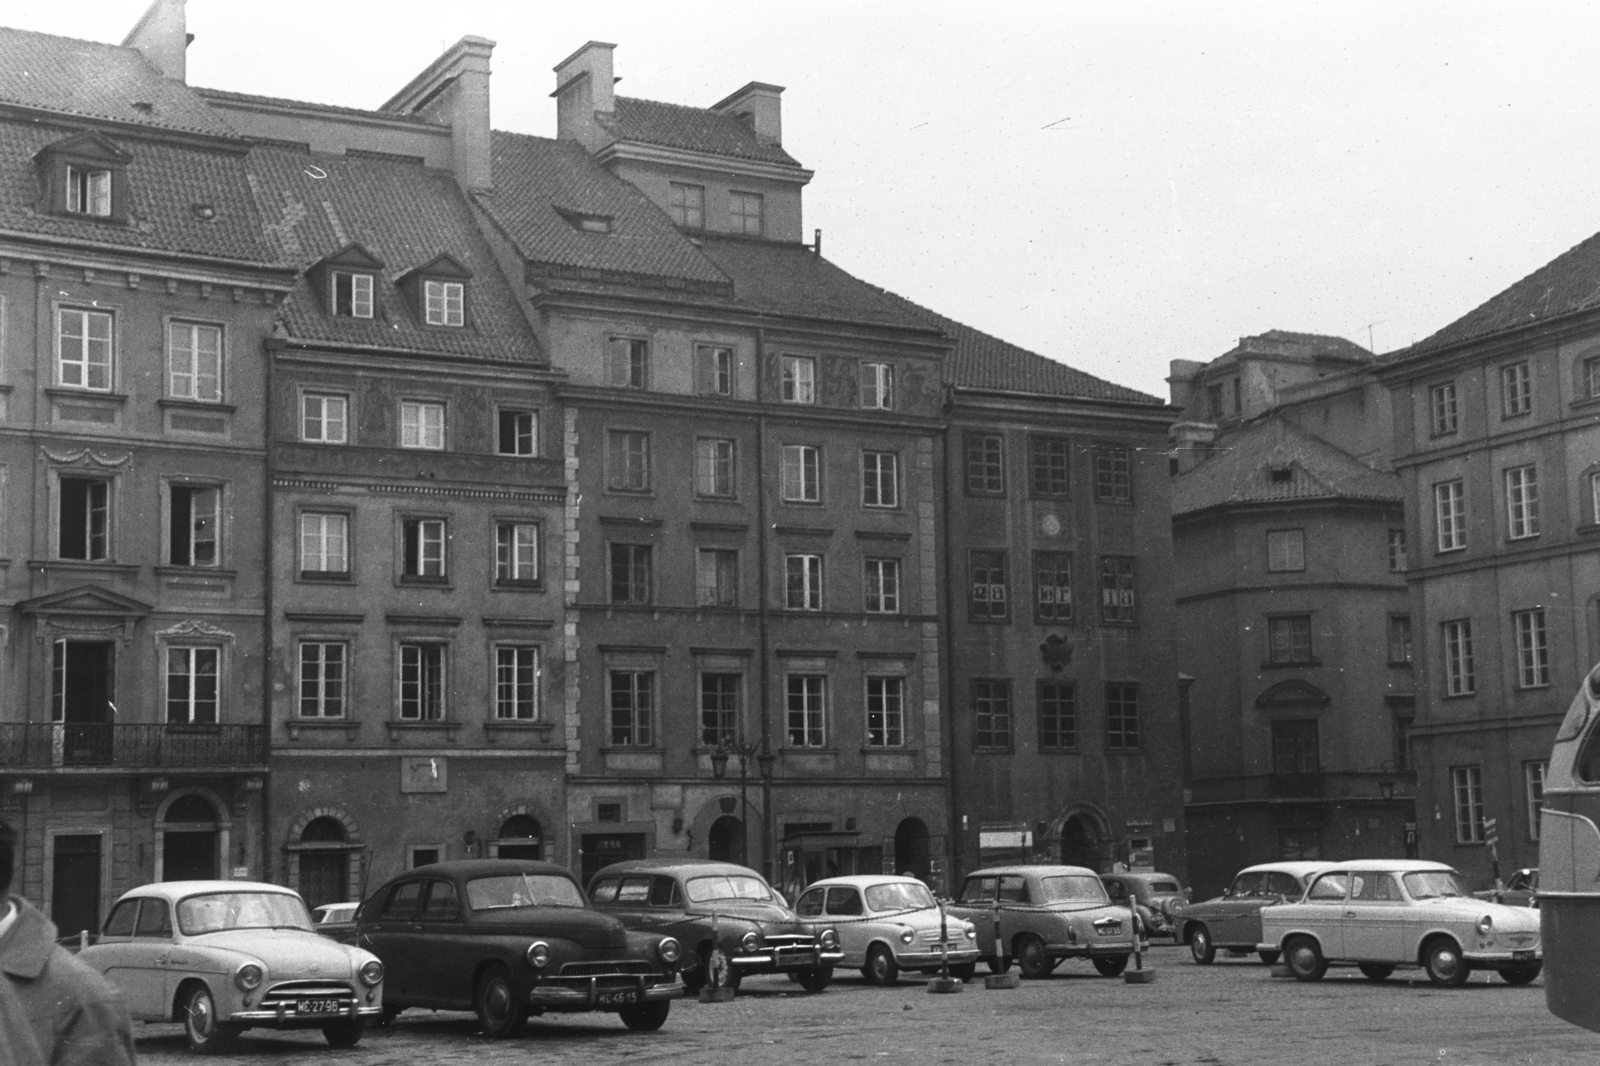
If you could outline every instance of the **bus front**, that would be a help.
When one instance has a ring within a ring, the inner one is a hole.
[[[1546,1001],[1550,1011],[1567,1022],[1600,1032],[1600,914],[1600,775],[1600,666],[1594,667],[1581,687],[1559,729],[1546,776],[1540,826],[1540,865],[1538,903],[1540,907]]]

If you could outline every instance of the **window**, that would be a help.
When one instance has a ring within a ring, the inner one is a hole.
[[[790,610],[817,611],[822,610],[822,556],[817,554],[790,554],[785,556],[785,607]]]
[[[807,445],[784,445],[781,454],[781,497],[786,502],[820,502],[819,448]]]
[[[1600,525],[1600,472],[1588,474],[1589,489],[1590,521]]]
[[[1438,436],[1456,433],[1459,427],[1458,405],[1456,387],[1453,381],[1430,387],[1430,399],[1432,434]]]
[[[1525,360],[1501,367],[1502,405],[1503,417],[1508,418],[1529,413],[1531,409],[1531,379],[1530,364]]]
[[[217,567],[220,561],[219,539],[221,490],[214,487],[191,487],[174,485],[169,490],[169,563],[174,566]]]
[[[373,287],[374,277],[370,274],[341,271],[331,271],[330,278],[332,296],[331,305],[335,316],[371,319],[373,315]]]
[[[815,384],[816,359],[809,357],[784,354],[781,358],[781,400],[786,403],[810,405],[816,403]]]
[[[1485,838],[1485,828],[1483,824],[1483,799],[1480,767],[1476,765],[1455,767],[1451,768],[1454,802],[1456,843],[1473,844],[1483,843]]]
[[[1129,449],[1123,446],[1103,445],[1094,448],[1094,456],[1096,479],[1096,499],[1102,502],[1131,503],[1131,470]]]
[[[443,719],[445,707],[445,645],[433,643],[401,643],[400,648],[400,716],[401,720],[430,721]]]
[[[502,720],[535,721],[539,716],[540,649],[535,645],[497,645],[495,649],[495,719]]]
[[[741,674],[701,672],[700,677],[701,744],[710,747],[736,743],[741,733],[739,722],[740,700],[743,678]]]
[[[1466,545],[1464,482],[1460,479],[1434,484],[1438,551],[1443,552],[1464,549]]]
[[[692,229],[704,229],[704,207],[705,191],[703,186],[675,182],[669,184],[669,212],[675,223],[682,227]]]
[[[642,339],[622,337],[611,337],[607,346],[607,383],[614,387],[644,389],[648,387],[649,353],[648,341]]]
[[[1273,770],[1274,775],[1290,775],[1315,774],[1320,772],[1318,724],[1316,719],[1273,720],[1271,727]]]
[[[733,607],[738,605],[738,554],[734,549],[697,549],[696,560],[696,602],[699,607]]]
[[[342,718],[345,714],[345,692],[347,653],[347,645],[342,642],[318,641],[302,641],[299,646],[300,673],[299,716],[303,718]]]
[[[1070,751],[1077,748],[1075,693],[1075,683],[1040,681],[1037,688],[1038,700],[1039,747],[1041,751]]]
[[[735,496],[735,441],[728,439],[701,438],[696,441],[695,491],[702,496],[729,498]]]
[[[1135,620],[1134,561],[1133,557],[1117,556],[1102,556],[1100,561],[1101,617],[1103,624],[1133,624]]]
[[[539,575],[539,524],[530,522],[498,522],[496,526],[496,582],[502,584],[529,584],[537,582]]]
[[[731,232],[750,235],[761,235],[763,231],[763,198],[760,194],[732,191],[729,196]]]
[[[1413,660],[1412,635],[1410,615],[1390,614],[1387,621],[1388,639],[1388,656],[1387,660],[1390,665],[1409,665]]]
[[[861,407],[867,409],[892,410],[894,405],[894,372],[891,364],[869,362],[861,365]]]
[[[1413,769],[1411,754],[1410,739],[1414,723],[1414,715],[1397,713],[1392,716],[1392,736],[1394,747],[1396,768],[1402,772]]]
[[[700,345],[695,348],[695,380],[696,392],[702,395],[732,396],[734,389],[734,353],[732,348],[720,346]]]
[[[1443,623],[1444,662],[1445,672],[1445,692],[1447,696],[1469,695],[1475,692],[1471,626],[1470,620],[1456,620]]]
[[[1522,539],[1539,536],[1539,499],[1537,466],[1529,465],[1505,470],[1508,528],[1509,539]]]
[[[1231,391],[1233,407],[1234,414],[1242,414],[1242,397],[1241,378],[1237,376],[1231,379]]]
[[[464,325],[464,283],[433,280],[424,280],[425,321],[428,325],[458,327]]]
[[[826,740],[825,722],[826,714],[826,676],[791,674],[786,676],[787,706],[787,744],[792,747],[824,747]]]
[[[607,488],[612,491],[625,492],[648,492],[651,486],[651,442],[649,433],[638,431],[610,430],[607,436],[608,456]]]
[[[892,452],[864,451],[862,455],[862,505],[869,507],[894,508],[898,506],[898,455]]]
[[[1275,572],[1305,571],[1304,544],[1304,531],[1300,529],[1288,529],[1267,531],[1268,571]]]
[[[964,438],[966,457],[966,472],[967,492],[972,495],[1003,495],[1005,490],[1003,459],[1003,439],[999,434],[965,433]]]
[[[1112,682],[1105,685],[1107,722],[1107,750],[1132,750],[1138,748],[1140,740],[1139,729],[1137,684],[1132,683]]]
[[[445,409],[443,404],[406,401],[401,402],[401,448],[439,450],[444,448]]]
[[[1224,391],[1223,384],[1219,382],[1210,384],[1206,387],[1207,407],[1208,417],[1212,419],[1220,419],[1224,413]]]
[[[609,744],[618,747],[648,747],[652,744],[654,672],[614,670],[610,672],[610,717]]]
[[[500,409],[498,415],[497,452],[502,455],[523,456],[536,456],[538,452],[538,414],[532,411]]]
[[[901,747],[905,744],[904,721],[904,679],[899,677],[881,677],[869,676],[865,679],[867,743],[868,747]]]
[[[1405,572],[1408,568],[1406,531],[1402,528],[1392,528],[1387,531],[1388,568],[1389,572]]]
[[[112,386],[112,314],[101,312],[62,308],[58,314],[58,376],[60,385],[108,392]]]
[[[66,170],[67,212],[103,217],[111,216],[112,175],[110,170],[67,165]]]
[[[1069,471],[1070,443],[1067,439],[1058,437],[1031,437],[1029,441],[1030,453],[1031,492],[1034,497],[1064,498],[1069,494]]]
[[[895,614],[900,610],[899,588],[900,584],[900,560],[883,558],[867,558],[864,565],[864,611],[871,613]]]
[[[1523,763],[1523,773],[1527,811],[1529,840],[1536,841],[1540,840],[1540,828],[1541,814],[1544,803],[1544,784],[1548,768],[1548,761],[1532,761]]]
[[[1006,750],[1012,746],[1012,726],[1010,681],[1002,679],[974,679],[972,683],[974,722],[974,744],[977,749]]]
[[[1007,560],[1005,551],[973,551],[969,552],[970,587],[969,618],[974,621],[1007,621],[1009,617],[1009,602],[1007,588]]]
[[[624,544],[613,543],[609,548],[611,599],[612,604],[648,604],[651,599],[652,573],[652,550],[650,545]]]
[[[1035,552],[1034,557],[1035,581],[1035,615],[1038,622],[1048,624],[1065,624],[1073,622],[1072,583],[1072,554],[1060,552]]]
[[[1585,397],[1592,398],[1600,397],[1600,356],[1587,358],[1583,364],[1583,393]]]
[[[59,483],[59,509],[58,558],[90,561],[104,561],[109,559],[109,498],[110,482],[101,479],[61,476]]]
[[[314,393],[304,393],[302,399],[301,440],[329,444],[344,444],[347,440],[347,398],[342,395]]]
[[[1513,613],[1514,628],[1516,633],[1518,664],[1518,684],[1520,688],[1536,688],[1549,686],[1549,652],[1544,609],[1533,609]]]
[[[218,722],[218,649],[203,647],[168,647],[167,652],[167,671],[166,688],[167,722],[172,723],[210,724]]]
[[[403,520],[403,576],[411,578],[424,578],[443,579],[446,575],[445,563],[446,525],[444,519],[429,519],[412,518]]]
[[[315,574],[344,576],[349,573],[348,552],[348,516],[343,514],[303,513],[300,520],[300,569],[303,575]]]
[[[177,322],[171,322],[168,328],[169,391],[173,398],[210,402],[220,401],[222,394],[221,386],[222,330],[219,326]]]
[[[1311,640],[1312,636],[1310,615],[1274,617],[1268,619],[1269,645],[1269,662],[1275,664],[1309,663],[1313,661]]]

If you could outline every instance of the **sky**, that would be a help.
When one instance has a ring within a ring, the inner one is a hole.
[[[1170,359],[1209,360],[1269,328],[1339,335],[1386,353],[1429,335],[1600,229],[1600,91],[1600,4],[1449,2],[1049,3],[835,0],[735,5],[722,2],[552,3],[535,0],[188,0],[190,85],[375,109],[462,35],[494,39],[492,93],[495,128],[554,136],[553,66],[590,39],[614,42],[619,94],[707,107],[753,79],[783,86],[784,147],[815,175],[805,194],[805,233],[821,228],[825,255],[850,272],[964,322],[1104,378],[1165,398]],[[147,0],[0,0],[0,24],[119,44]]]

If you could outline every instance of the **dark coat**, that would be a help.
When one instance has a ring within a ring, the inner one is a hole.
[[[20,909],[17,917],[0,942],[0,971],[6,979],[0,983],[0,1051],[6,1052],[6,1062],[60,1066],[132,1066],[136,1061],[130,1019],[119,993],[104,978],[56,944],[57,929],[42,913],[25,901],[13,896],[10,901]]]

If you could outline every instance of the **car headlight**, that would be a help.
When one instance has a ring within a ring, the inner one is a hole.
[[[234,975],[234,982],[241,991],[252,991],[261,986],[264,979],[264,972],[261,966],[252,963],[248,963],[241,966]]]
[[[741,940],[741,948],[746,954],[753,953],[759,950],[761,946],[761,938],[754,932],[747,932]]]
[[[838,937],[836,933],[833,929],[826,929],[821,932],[819,940],[820,946],[825,950],[834,950],[838,945]]]
[[[676,963],[681,955],[681,945],[677,939],[670,937],[661,939],[657,947],[658,954],[661,960],[668,964]]]
[[[1484,915],[1476,922],[1476,929],[1480,936],[1489,936],[1493,930],[1493,924],[1491,915]]]
[[[359,972],[360,979],[367,986],[374,987],[381,983],[384,977],[384,966],[378,959],[372,959],[362,965]]]
[[[535,969],[541,969],[548,965],[551,955],[551,948],[545,941],[535,941],[529,945],[525,954],[527,962]]]
[[[900,940],[905,944],[909,945],[914,942],[915,936],[913,930],[909,928],[904,928],[900,935]]]
[[[975,926],[968,924],[964,931],[966,938],[970,940],[975,940],[977,935]]]

